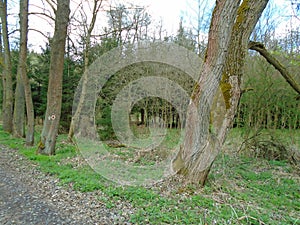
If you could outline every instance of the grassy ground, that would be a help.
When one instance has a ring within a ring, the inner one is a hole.
[[[207,185],[203,188],[181,185],[179,177],[148,187],[116,186],[93,171],[81,158],[74,146],[66,143],[64,135],[60,135],[58,139],[56,155],[49,157],[35,154],[36,147],[28,148],[24,147],[22,140],[14,138],[0,130],[0,144],[19,149],[19,152],[38,165],[39,169],[60,179],[61,185],[71,185],[75,190],[85,191],[102,190],[107,197],[98,200],[105,203],[107,208],[112,208],[119,200],[129,202],[136,208],[135,212],[131,217],[130,222],[138,224],[266,224],[300,224],[300,180],[299,171],[286,161],[265,160],[234,153],[237,148],[238,137],[242,130],[233,130],[227,141],[224,151],[218,157],[211,171]],[[292,137],[298,147],[300,146],[300,132],[296,130],[293,134],[282,132],[281,137]],[[174,145],[176,134],[171,132],[161,147],[165,149]],[[115,154],[123,154],[120,148],[116,149],[111,147],[111,151]],[[127,160],[132,155],[132,151],[127,149],[128,154],[123,155]],[[148,161],[152,160],[151,156]]]

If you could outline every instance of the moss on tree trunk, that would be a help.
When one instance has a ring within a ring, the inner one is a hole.
[[[269,0],[258,1],[254,0],[244,0],[241,5],[239,1],[222,0],[217,2],[212,19],[209,34],[209,39],[207,51],[200,79],[197,86],[194,90],[188,110],[187,123],[184,142],[177,156],[173,162],[173,169],[178,172],[185,175],[187,183],[197,183],[204,185],[206,181],[212,165],[224,142],[227,134],[233,122],[234,117],[236,113],[240,97],[240,78],[243,72],[243,67],[248,48],[247,46],[250,35],[262,12]],[[213,107],[213,100],[220,86],[224,99],[224,104],[217,104]],[[223,114],[213,112],[210,110],[223,112]],[[211,128],[214,124],[214,129]]]

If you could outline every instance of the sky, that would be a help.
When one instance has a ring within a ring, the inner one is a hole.
[[[158,20],[162,19],[163,21],[163,25],[167,27],[171,31],[175,29],[176,30],[178,26],[180,18],[181,11],[185,8],[186,4],[186,1],[182,0],[134,0],[135,4],[142,5],[146,6],[149,10],[150,15],[154,16],[156,20]]]
[[[135,5],[144,6],[146,7],[153,20],[152,23],[158,25],[162,20],[162,25],[165,29],[165,33],[169,35],[176,33],[179,25],[180,18],[182,14],[186,7],[186,1],[182,0],[121,0],[110,0],[111,3],[115,5],[119,3],[126,4],[126,3],[130,4],[134,3]],[[40,45],[43,46],[46,39],[39,33],[35,30],[42,29],[44,34],[48,36],[52,34],[54,29],[45,18],[39,16],[35,16],[31,15],[29,18],[29,26],[31,29],[29,32],[29,45],[37,51]],[[29,0],[30,4],[30,12],[41,11],[40,7],[42,7],[41,0]],[[102,29],[107,25],[100,22],[95,26],[95,32],[103,32]],[[107,14],[103,12],[98,16],[98,21],[105,21],[107,19],[101,19]],[[74,10],[76,4],[76,0],[71,0],[72,7]],[[18,11],[18,6],[17,3],[15,9],[13,10],[16,15]]]
[[[183,17],[184,25],[186,27],[193,28],[192,24],[195,22],[196,14],[195,10],[197,7],[197,0],[110,0],[113,4],[124,3],[132,3],[146,7],[153,20],[152,24],[157,24],[161,21],[167,35],[175,34],[178,29],[180,18]],[[30,29],[29,34],[29,47],[36,50],[40,49],[40,46],[44,46],[46,38],[35,30],[41,30],[45,36],[51,36],[53,33],[53,28],[45,17],[33,15],[30,15],[29,20],[29,25]],[[277,24],[278,28],[276,32],[279,34],[284,32],[288,29],[300,25],[299,19],[288,17],[293,13],[290,5],[290,0],[270,0],[276,9],[278,9],[278,21],[286,20],[288,22],[281,22]],[[43,12],[42,8],[44,8],[43,4],[40,3],[45,1],[43,0],[29,0],[30,4],[30,12]],[[10,4],[10,10],[13,16],[10,19],[12,24],[17,24],[16,19],[18,12],[18,0],[12,0]],[[99,32],[106,25],[99,22],[96,27],[97,27]],[[77,0],[71,0],[73,10],[75,7]],[[210,7],[215,1],[210,0]],[[98,21],[103,21],[100,14]],[[201,0],[199,1],[203,3],[205,1]],[[102,13],[102,17],[106,14]]]

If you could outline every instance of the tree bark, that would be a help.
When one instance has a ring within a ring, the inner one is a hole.
[[[186,183],[199,183],[203,186],[207,179],[210,169],[224,142],[227,134],[233,122],[240,98],[240,78],[242,74],[247,47],[250,35],[268,1],[244,0],[240,5],[240,1],[222,0],[218,0],[214,10],[209,33],[209,38],[208,47],[200,79],[197,85],[194,89],[188,110],[185,137],[184,142],[177,156],[173,162],[173,168],[176,172],[186,175]],[[215,108],[212,108],[213,97],[216,95],[219,87],[224,98],[224,104],[216,104]],[[213,114],[217,109],[224,113]]]
[[[70,0],[57,0],[57,6],[55,24],[55,30],[53,38],[51,42],[51,50],[50,63],[49,80],[47,96],[47,106],[43,128],[42,130],[41,139],[38,145],[37,153],[41,154],[50,155],[55,154],[55,149],[56,141],[61,113],[62,95],[62,83],[64,62],[65,46],[66,44],[67,28],[69,20],[70,8],[69,9]]]
[[[24,87],[21,75],[22,71],[21,73],[20,60],[19,62],[17,76],[17,82],[15,92],[14,112],[13,113],[13,136],[19,138],[23,138],[25,133],[25,127],[24,129],[25,121],[25,104],[24,91]],[[21,56],[21,52],[20,51],[19,59],[19,61]]]
[[[26,138],[26,146],[30,146],[34,145],[34,108],[32,99],[31,88],[28,76],[27,75],[27,66],[26,62],[27,58],[27,51],[28,29],[28,0],[20,0],[20,30],[21,28],[20,35],[20,45],[19,68],[19,72],[24,85],[24,89],[26,106],[27,121]]]
[[[218,138],[222,144],[224,142],[228,132],[232,125],[239,103],[241,95],[241,78],[244,72],[244,68],[245,58],[248,52],[248,44],[250,36],[255,26],[267,4],[270,0],[263,0],[259,1],[253,0],[244,0],[242,4],[240,5],[235,23],[232,33],[232,37],[230,43],[228,55],[225,65],[220,86],[223,94],[226,107],[226,111],[222,125],[220,127],[218,134]]]
[[[0,14],[2,25],[2,32],[4,51],[4,58],[3,63],[4,61],[3,70],[3,95],[2,112],[3,130],[7,132],[12,133],[13,129],[13,97],[12,74],[12,69],[9,42],[7,24],[7,0],[0,0]]]
[[[211,108],[213,97],[217,91],[222,74],[228,49],[229,42],[236,13],[240,1],[230,1],[225,0],[221,1],[217,1],[212,17],[209,34],[209,38],[207,50],[200,78],[198,82],[194,88],[188,108],[185,135],[184,141],[182,147],[173,163],[173,169],[179,173],[185,175],[188,182],[204,184],[210,169],[213,161],[217,155],[218,147],[213,139],[215,139],[209,131],[209,112]]]

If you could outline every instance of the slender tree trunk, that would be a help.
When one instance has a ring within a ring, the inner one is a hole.
[[[2,115],[3,127],[4,131],[11,133],[12,133],[13,129],[13,97],[12,74],[12,69],[10,51],[8,34],[7,23],[7,0],[0,0],[0,14],[2,25],[2,34],[3,40],[4,54],[4,58],[3,63],[4,61],[3,70],[3,92]]]
[[[19,62],[17,76],[17,82],[15,92],[14,112],[13,113],[13,135],[14,137],[23,138],[25,133],[25,127],[24,129],[25,121],[25,106],[24,89],[24,85],[22,80],[21,73],[20,60]],[[19,61],[21,56],[21,52],[20,51],[19,59]]]
[[[30,146],[34,145],[34,108],[32,99],[31,88],[28,76],[27,75],[27,67],[26,63],[27,57],[27,51],[28,29],[28,0],[20,0],[20,27],[21,31],[20,40],[20,48],[19,65],[19,70],[24,85],[24,89],[26,106],[27,121],[26,138],[26,146]]]
[[[218,0],[214,10],[209,33],[209,38],[208,47],[201,74],[200,80],[194,89],[188,110],[185,137],[184,142],[177,156],[173,162],[173,166],[174,170],[186,176],[186,182],[199,183],[203,186],[207,179],[210,169],[224,142],[229,129],[232,125],[237,109],[240,97],[240,80],[247,51],[247,47],[250,35],[255,25],[266,5],[269,0],[256,1],[258,0],[244,0],[240,5],[240,1],[224,0]],[[217,104],[216,108],[212,108],[213,96],[214,98],[220,85],[224,99],[224,104]],[[210,111],[220,110],[224,112],[219,114],[215,117]]]
[[[68,136],[68,141],[72,142],[73,137],[76,129],[77,129],[79,122],[79,116],[81,113],[86,96],[87,90],[88,77],[87,76],[87,71],[89,64],[90,51],[91,43],[91,37],[95,24],[97,18],[97,14],[101,6],[102,2],[102,0],[94,0],[94,4],[93,8],[91,24],[89,25],[86,38],[84,54],[84,73],[82,79],[81,94],[79,98],[79,101],[76,108],[71,120]]]
[[[145,109],[143,108],[140,109],[141,116],[141,120],[140,124],[143,125],[145,124]]]
[[[55,154],[55,149],[56,141],[61,113],[62,95],[62,84],[64,61],[65,48],[67,32],[67,28],[69,20],[70,8],[69,9],[70,0],[57,0],[57,6],[55,24],[55,30],[52,42],[51,43],[50,69],[49,76],[49,80],[47,96],[47,106],[45,118],[40,143],[39,141],[37,153],[48,155],[52,155]]]

